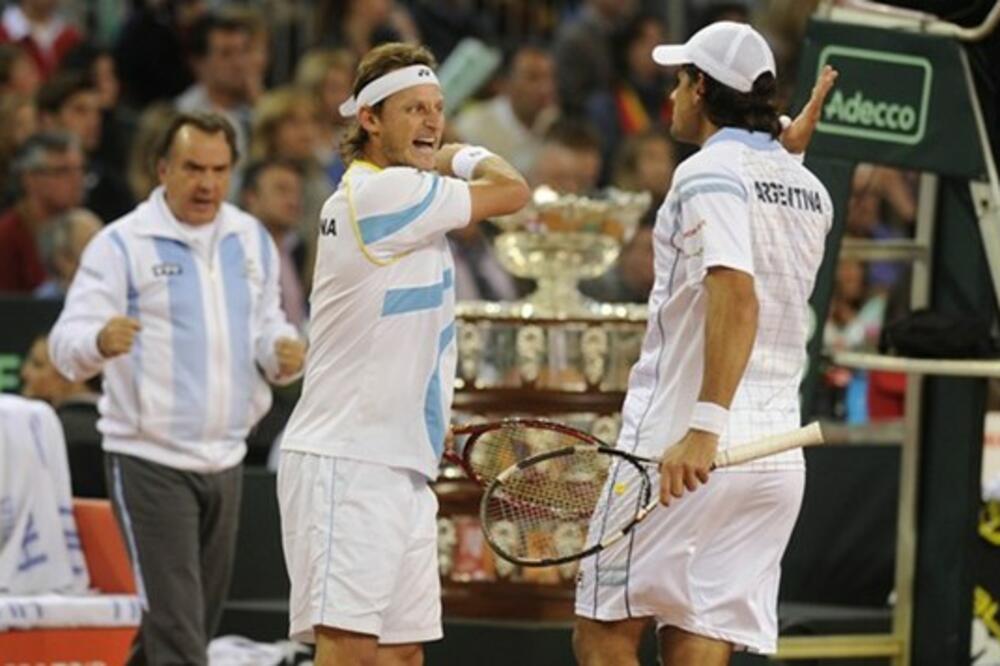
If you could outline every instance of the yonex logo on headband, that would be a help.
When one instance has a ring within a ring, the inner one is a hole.
[[[432,70],[426,65],[414,65],[394,70],[370,82],[360,91],[356,97],[352,96],[341,105],[339,110],[343,117],[349,117],[357,114],[358,109],[364,106],[373,106],[391,95],[404,89],[418,85],[432,84],[439,85],[438,79]]]

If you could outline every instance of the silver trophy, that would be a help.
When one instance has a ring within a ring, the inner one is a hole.
[[[495,248],[499,261],[512,275],[537,280],[537,289],[525,299],[541,311],[571,316],[592,310],[594,306],[578,290],[577,281],[598,277],[610,268],[617,258],[623,245],[631,239],[652,201],[648,192],[631,192],[610,188],[591,196],[559,193],[545,185],[534,190],[531,202],[517,213],[494,220],[502,231],[495,240]]]

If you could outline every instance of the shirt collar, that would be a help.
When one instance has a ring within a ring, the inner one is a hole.
[[[147,200],[141,204],[141,221],[136,232],[140,235],[159,237],[172,239],[186,244],[187,240],[182,231],[181,222],[176,219],[166,202],[163,186],[159,186],[152,192]],[[218,239],[239,230],[235,216],[226,213],[226,202],[223,202],[216,217],[210,224],[220,225]]]
[[[781,144],[768,133],[760,131],[752,131],[740,128],[730,127],[723,127],[715,133],[706,141],[702,147],[704,148],[716,143],[727,141],[734,141],[745,145],[756,150],[776,150],[781,148]]]

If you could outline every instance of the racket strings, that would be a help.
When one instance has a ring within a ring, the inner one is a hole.
[[[648,494],[646,477],[631,464],[627,464],[609,480],[609,471],[613,456],[582,447],[572,454],[553,458],[524,467],[511,474],[502,485],[494,485],[483,506],[484,527],[488,536],[505,556],[524,562],[539,562],[571,557],[596,542],[598,534],[609,529],[621,529],[630,522]]]
[[[469,445],[469,449],[464,452],[466,463],[471,470],[484,484],[492,481],[504,470],[526,458],[546,452],[579,444],[581,440],[572,434],[560,431],[517,425],[507,425],[500,428],[483,433]]]

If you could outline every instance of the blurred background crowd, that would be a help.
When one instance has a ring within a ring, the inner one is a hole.
[[[426,44],[441,63],[450,120],[445,139],[483,145],[511,160],[533,184],[582,195],[607,186],[651,192],[655,203],[609,273],[582,286],[585,294],[602,301],[645,302],[653,281],[652,226],[676,165],[692,148],[676,145],[669,135],[671,72],[654,65],[649,55],[654,44],[685,38],[708,22],[723,19],[751,22],[770,39],[777,57],[782,106],[788,108],[796,83],[797,56],[815,0],[772,0],[659,2],[647,0],[251,0],[242,2],[214,0],[19,0],[3,3],[0,27],[0,291],[49,300],[63,298],[89,239],[152,192],[158,181],[152,157],[159,136],[175,110],[212,110],[224,113],[237,128],[240,156],[230,198],[264,223],[281,252],[281,300],[290,320],[304,329],[308,326],[308,294],[320,206],[336,188],[346,168],[337,150],[346,125],[337,108],[351,93],[356,62],[369,48],[398,39]],[[826,345],[839,350],[872,348],[878,340],[880,325],[908,283],[904,264],[843,262],[838,268],[833,305],[825,329]],[[848,236],[880,239],[910,237],[915,215],[915,175],[863,164],[856,172],[847,220]],[[21,370],[22,394],[53,403],[64,420],[68,440],[92,442],[98,466],[96,414],[97,385],[66,382],[49,363],[44,335],[34,342]],[[819,413],[858,422],[901,414],[902,378],[829,369]],[[453,234],[459,299],[514,300],[529,287],[506,274],[492,254],[489,224]],[[248,462],[262,461],[295,396],[278,395],[274,413],[259,426]],[[101,494],[102,480],[73,475],[77,495]]]

